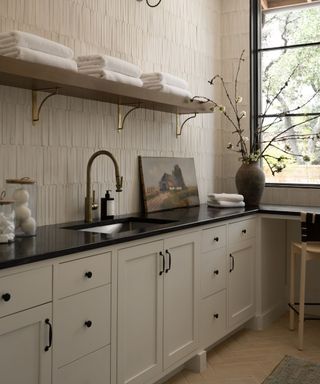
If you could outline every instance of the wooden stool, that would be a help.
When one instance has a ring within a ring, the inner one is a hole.
[[[301,212],[301,242],[293,242],[291,246],[291,256],[290,279],[290,300],[289,304],[290,310],[290,315],[289,326],[290,330],[294,330],[294,321],[295,313],[297,313],[299,318],[298,331],[298,337],[299,339],[298,346],[299,351],[303,349],[304,324],[304,320],[314,320],[316,317],[305,317],[305,305],[319,305],[319,303],[305,303],[306,262],[312,260],[320,260],[320,214]],[[299,302],[295,304],[295,257],[296,255],[300,256],[300,283]],[[298,304],[298,310],[294,307]]]

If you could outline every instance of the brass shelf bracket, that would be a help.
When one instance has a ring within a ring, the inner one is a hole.
[[[197,115],[197,113],[193,113],[195,114],[193,115],[188,118],[180,125],[180,123],[179,114],[176,114],[176,138],[177,138],[182,135],[182,130],[184,126],[189,120],[194,119]]]
[[[51,89],[46,89],[32,90],[32,125],[35,126],[36,124],[40,119],[40,112],[45,102],[51,97],[57,94],[58,92],[58,88],[49,88]],[[38,92],[41,92],[50,92],[41,102],[38,106]]]
[[[137,109],[141,108],[141,104],[139,102],[139,104],[130,109],[122,118],[122,109],[123,105],[119,104],[118,105],[118,129],[117,127],[118,132],[121,132],[123,129],[125,121],[127,118],[129,114],[130,114]]]

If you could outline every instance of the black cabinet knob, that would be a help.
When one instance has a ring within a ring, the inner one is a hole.
[[[6,293],[2,295],[2,300],[6,302],[10,301],[11,297],[10,293]]]
[[[214,272],[214,275],[219,275],[219,270],[214,270],[213,274]]]
[[[244,228],[242,231],[242,234],[246,234],[247,232],[246,228],[245,230]]]
[[[85,322],[84,325],[88,328],[90,328],[92,325],[92,321],[89,320]]]
[[[90,271],[89,271],[85,273],[85,277],[89,279],[91,279],[93,275],[94,274]]]
[[[219,241],[219,237],[214,237],[214,241],[217,242]]]
[[[218,319],[219,318],[219,314],[217,313],[212,316],[216,319]]]

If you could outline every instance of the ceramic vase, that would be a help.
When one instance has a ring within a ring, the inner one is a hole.
[[[246,206],[258,206],[261,200],[264,189],[265,183],[265,175],[263,171],[257,162],[252,163],[248,164],[243,163],[238,170],[235,177],[236,185],[239,194],[243,194]]]

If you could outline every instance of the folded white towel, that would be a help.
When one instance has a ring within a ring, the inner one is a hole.
[[[27,48],[68,59],[73,58],[73,50],[70,48],[58,43],[41,37],[30,33],[18,31],[8,32],[0,33],[0,47],[8,48],[12,48],[21,47]]]
[[[244,199],[243,195],[239,194],[218,193],[211,193],[209,194],[208,195],[208,199],[212,201],[213,200],[218,201],[222,200],[225,201],[229,201],[234,202],[243,201]]]
[[[144,88],[151,90],[155,90],[160,91],[164,93],[173,94],[184,98],[188,98],[191,99],[192,95],[190,91],[176,87],[168,85],[159,84],[157,85],[147,86],[143,85]]]
[[[140,77],[142,72],[138,66],[121,59],[114,57],[106,55],[90,55],[88,56],[80,56],[76,59],[79,69],[81,69],[86,67],[97,66],[97,69],[102,69],[114,72],[118,72],[122,74],[136,78]]]
[[[83,71],[79,71],[79,73],[83,73],[82,74],[105,79],[111,81],[132,85],[138,87],[142,87],[143,83],[142,83],[141,79],[132,77],[131,76],[127,76],[120,73],[104,70],[95,70],[93,71],[89,71],[87,72]]]
[[[142,73],[141,78],[145,84],[150,82],[152,83],[154,82],[159,83],[165,85],[165,84],[169,85],[188,90],[189,89],[189,85],[188,84],[185,80],[175,76],[168,73],[159,72],[156,72],[152,73]]]
[[[57,56],[52,55],[26,48],[16,48],[12,50],[4,49],[6,50],[0,50],[0,55],[11,57],[35,63],[43,64],[55,67],[57,67],[69,70],[77,71],[77,66],[75,61],[71,59],[67,59]]]
[[[244,201],[240,201],[236,202],[226,201],[220,200],[220,201],[215,203],[213,202],[208,201],[208,205],[209,207],[222,208],[228,208],[241,207],[245,207],[245,205]]]

